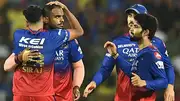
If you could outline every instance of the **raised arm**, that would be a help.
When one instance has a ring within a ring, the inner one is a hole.
[[[120,67],[123,72],[130,77],[131,77],[131,72],[132,64],[127,61],[122,57],[121,58],[120,54],[118,54],[116,45],[112,42],[109,42],[109,41],[105,43],[104,48],[106,48],[111,55],[116,61],[117,66]]]

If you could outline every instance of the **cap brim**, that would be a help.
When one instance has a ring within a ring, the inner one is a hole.
[[[140,13],[137,9],[133,8],[129,8],[125,10],[126,13],[130,13],[128,12],[133,11],[137,13],[137,14],[141,14]]]

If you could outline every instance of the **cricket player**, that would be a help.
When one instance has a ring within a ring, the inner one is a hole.
[[[84,77],[84,65],[82,60],[83,56],[82,50],[81,49],[79,45],[77,40],[73,40],[68,42],[67,42],[60,46],[56,51],[55,63],[54,68],[55,68],[54,75],[54,81],[55,97],[56,101],[69,101],[78,100],[80,97],[80,91],[79,89],[83,81]],[[45,21],[45,27],[49,29],[54,29],[63,28],[64,19],[64,15],[68,18],[66,10],[68,8],[64,5],[61,5],[61,3],[57,1],[56,1],[51,5],[45,5],[45,7],[43,9],[43,14]],[[70,26],[72,28],[74,27],[71,23]],[[74,72],[72,71],[73,69],[74,71]]]
[[[28,29],[20,29],[15,31],[14,36],[14,48],[13,52],[8,58],[5,62],[4,66],[4,70],[6,71],[10,71],[14,70],[13,83],[13,90],[14,98],[13,96],[14,101],[54,101],[54,96],[53,98],[54,93],[53,82],[54,68],[54,64],[55,52],[58,47],[64,43],[65,43],[70,40],[74,39],[82,35],[83,34],[83,30],[79,23],[73,14],[68,10],[67,12],[70,19],[73,24],[76,25],[76,28],[68,29],[67,30],[63,29],[58,29],[46,31],[43,31],[43,21],[42,10],[39,6],[33,5],[35,6],[30,6],[26,9],[23,12],[28,24]],[[30,54],[36,52],[35,57],[32,57],[28,55]],[[38,50],[38,55],[37,53]]]
[[[159,38],[155,37],[153,37],[152,42],[153,45],[157,47],[160,52],[162,57],[163,57],[163,61],[165,66],[165,70],[167,75],[168,81],[168,87],[166,88],[165,97],[166,101],[174,101],[174,85],[173,87],[175,76],[173,67],[167,54],[167,51],[164,43]],[[98,72],[95,75],[92,81],[86,88],[84,92],[84,96],[87,97],[89,93],[90,93],[99,85],[105,80],[109,77],[114,67],[114,65],[118,65],[115,62],[115,61],[109,53],[106,53],[106,54],[102,63],[102,65]],[[136,42],[131,41],[129,33],[127,33],[113,40],[115,43],[118,49],[118,53],[122,56],[129,62],[132,64],[133,60],[136,58],[138,50],[139,50],[138,46]],[[117,67],[116,66],[117,74],[117,87],[115,96],[114,100],[117,101],[131,101],[131,93],[132,91],[130,83],[130,79],[122,70]],[[148,13],[146,8],[142,5],[138,4],[135,4],[126,10],[128,26],[130,28],[133,24],[134,16],[137,14],[146,14]]]
[[[105,47],[111,55],[116,61],[114,62],[117,62],[117,67],[118,67],[131,78],[132,88],[132,96],[131,101],[155,101],[156,99],[155,91],[158,90],[162,89],[167,87],[168,82],[167,81],[166,74],[164,69],[164,65],[162,59],[162,58],[156,47],[152,45],[151,41],[154,36],[157,29],[157,22],[156,18],[151,15],[143,14],[137,14],[133,23],[132,27],[130,29],[131,40],[137,41],[139,49],[139,51],[136,58],[135,59],[132,64],[128,62],[117,53],[117,48],[115,44],[114,43],[109,41],[105,43]]]

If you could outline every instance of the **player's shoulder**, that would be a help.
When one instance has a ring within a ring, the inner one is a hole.
[[[60,28],[58,29],[52,29],[46,30],[50,32],[59,31],[57,32],[61,31],[59,32],[64,32],[68,30]]]
[[[47,32],[51,33],[55,33],[59,35],[61,35],[63,33],[68,33],[68,30],[64,29],[51,29],[47,31]]]
[[[14,33],[22,33],[29,30],[26,29],[16,29]]]
[[[148,46],[146,49],[148,49],[146,50],[150,52],[157,51],[158,51],[157,47],[153,45]]]
[[[154,37],[152,40],[153,45],[155,45],[161,52],[162,49],[166,48],[166,46],[164,42],[164,41],[157,37]]]
[[[152,42],[156,44],[160,44],[164,43],[161,39],[155,36],[154,38],[153,36]]]
[[[116,44],[120,43],[118,42],[123,42],[131,40],[130,39],[130,37],[128,33],[125,33],[125,34],[118,36],[112,39],[114,40],[112,42]]]
[[[21,35],[25,35],[23,34],[29,30],[23,29],[16,29],[14,33],[14,37],[15,36],[19,35],[17,36]]]
[[[148,53],[152,55],[153,58],[160,59],[162,58],[160,53],[159,50],[154,46],[152,45],[148,47]]]
[[[51,29],[47,30],[47,32],[52,33],[57,32],[61,32],[63,30],[61,29]]]
[[[75,40],[72,40],[66,43],[69,44],[71,47],[72,48],[79,46],[78,40],[77,39],[73,39]]]

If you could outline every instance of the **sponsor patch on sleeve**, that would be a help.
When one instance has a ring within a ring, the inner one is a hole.
[[[160,54],[158,52],[154,52],[154,56],[158,59],[161,59],[162,58]]]
[[[163,61],[157,61],[156,64],[159,69],[164,69],[164,65]]]

